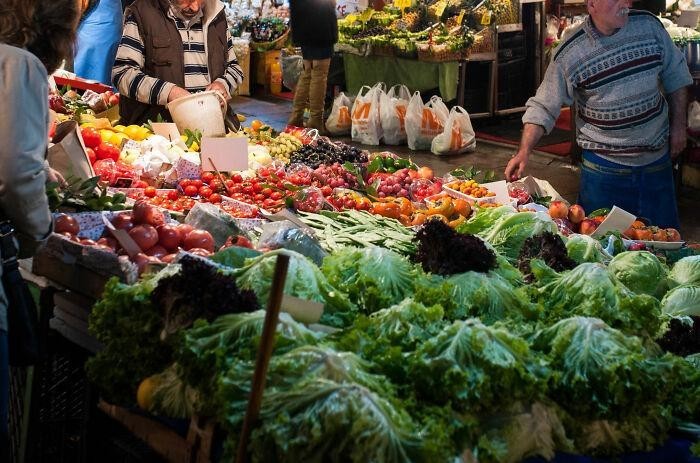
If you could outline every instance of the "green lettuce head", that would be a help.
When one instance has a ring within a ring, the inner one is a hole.
[[[669,274],[669,282],[671,287],[686,284],[700,285],[700,255],[695,255],[693,256],[684,257],[674,264]]]
[[[608,266],[609,271],[621,282],[631,290],[638,294],[645,294],[661,298],[666,291],[667,287],[667,269],[659,260],[655,255],[647,251],[627,251],[616,255],[610,262]]]

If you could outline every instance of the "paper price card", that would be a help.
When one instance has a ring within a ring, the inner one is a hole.
[[[403,9],[408,8],[412,6],[412,0],[395,0],[394,2],[394,6],[398,8]]]
[[[490,10],[486,10],[482,16],[481,21],[481,25],[490,25],[491,23],[492,14]]]
[[[442,17],[442,16],[447,5],[445,1],[443,0],[439,0],[435,5],[435,13],[437,17],[438,18]]]

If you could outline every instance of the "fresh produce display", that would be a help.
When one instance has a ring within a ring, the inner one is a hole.
[[[347,162],[354,163],[360,163],[367,162],[367,154],[358,148],[339,142],[331,142],[324,138],[319,138],[314,143],[305,145],[291,155],[290,162],[295,163],[305,164],[315,169],[323,164],[329,164],[338,163],[343,164]]]
[[[655,230],[641,222],[598,238],[592,234],[610,211],[585,212],[580,206],[533,195],[523,186],[508,188],[509,201],[502,189],[484,190],[490,175],[460,168],[441,178],[430,169],[387,152],[374,154],[291,130],[278,135],[257,119],[236,136],[248,136],[249,149],[265,153],[240,172],[201,172],[195,131],[176,143],[128,128],[94,122],[81,128],[82,140],[92,148],[99,177],[48,192],[54,206],[63,212],[83,208],[101,211],[133,204],[132,210],[92,215],[101,226],[103,217],[125,232],[143,252],[128,251],[109,233],[85,236],[83,216],[67,213],[55,214],[55,231],[73,241],[129,267],[141,279],[130,285],[110,280],[90,316],[89,330],[105,347],[87,363],[87,372],[105,401],[172,418],[206,417],[216,423],[224,442],[222,459],[233,459],[246,409],[264,320],[278,256],[290,257],[284,288],[286,311],[280,314],[260,414],[249,441],[250,461],[340,461],[509,463],[535,455],[550,459],[558,452],[606,456],[657,448],[680,422],[694,422],[700,415],[700,342],[700,258],[690,246],[669,252],[636,250],[639,230],[680,241],[670,230]],[[366,25],[347,24],[347,31],[384,27],[409,30],[432,13],[409,9],[404,16],[376,14]],[[130,189],[107,191],[106,182],[116,181],[119,164],[135,167]],[[164,168],[152,177],[142,158],[153,151],[162,152]],[[230,218],[223,234],[214,219]],[[447,18],[463,6],[447,5]],[[123,147],[116,156],[108,144]],[[262,217],[290,219],[273,223]]]

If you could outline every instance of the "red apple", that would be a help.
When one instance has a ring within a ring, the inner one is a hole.
[[[595,231],[597,228],[599,224],[594,220],[590,219],[584,219],[580,224],[580,233],[588,235],[592,235]]]
[[[582,222],[585,218],[585,212],[583,208],[579,204],[575,204],[570,206],[568,212],[568,217],[569,221],[575,224]]]
[[[562,201],[551,201],[549,208],[549,213],[552,218],[556,218],[565,219],[568,217],[568,208],[566,204]]]

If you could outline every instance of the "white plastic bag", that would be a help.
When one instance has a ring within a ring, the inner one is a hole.
[[[411,97],[410,90],[404,85],[395,85],[386,93],[381,95],[380,104],[380,113],[384,143],[390,145],[397,145],[406,143],[405,117],[408,104]]]
[[[367,145],[378,145],[382,136],[382,132],[379,105],[380,105],[380,95],[383,91],[380,85],[376,85],[372,87],[363,86],[357,96],[353,105],[351,115],[352,122],[351,133],[352,140]]]
[[[456,105],[450,110],[443,132],[435,137],[431,144],[431,153],[438,155],[458,154],[474,150],[476,145],[475,133],[473,129],[469,115],[465,109]]]
[[[691,132],[698,133],[700,132],[700,104],[696,101],[692,101],[688,107],[687,122],[688,128]]]
[[[352,101],[342,92],[335,97],[330,114],[326,122],[326,128],[328,132],[334,135],[344,135],[350,133],[352,122],[350,111],[352,107]]]
[[[407,136],[408,147],[413,150],[430,150],[433,139],[442,132],[449,114],[449,111],[441,98],[437,96],[433,96],[428,103],[423,104],[422,99],[419,92],[415,92],[408,104],[405,120],[405,125]]]

